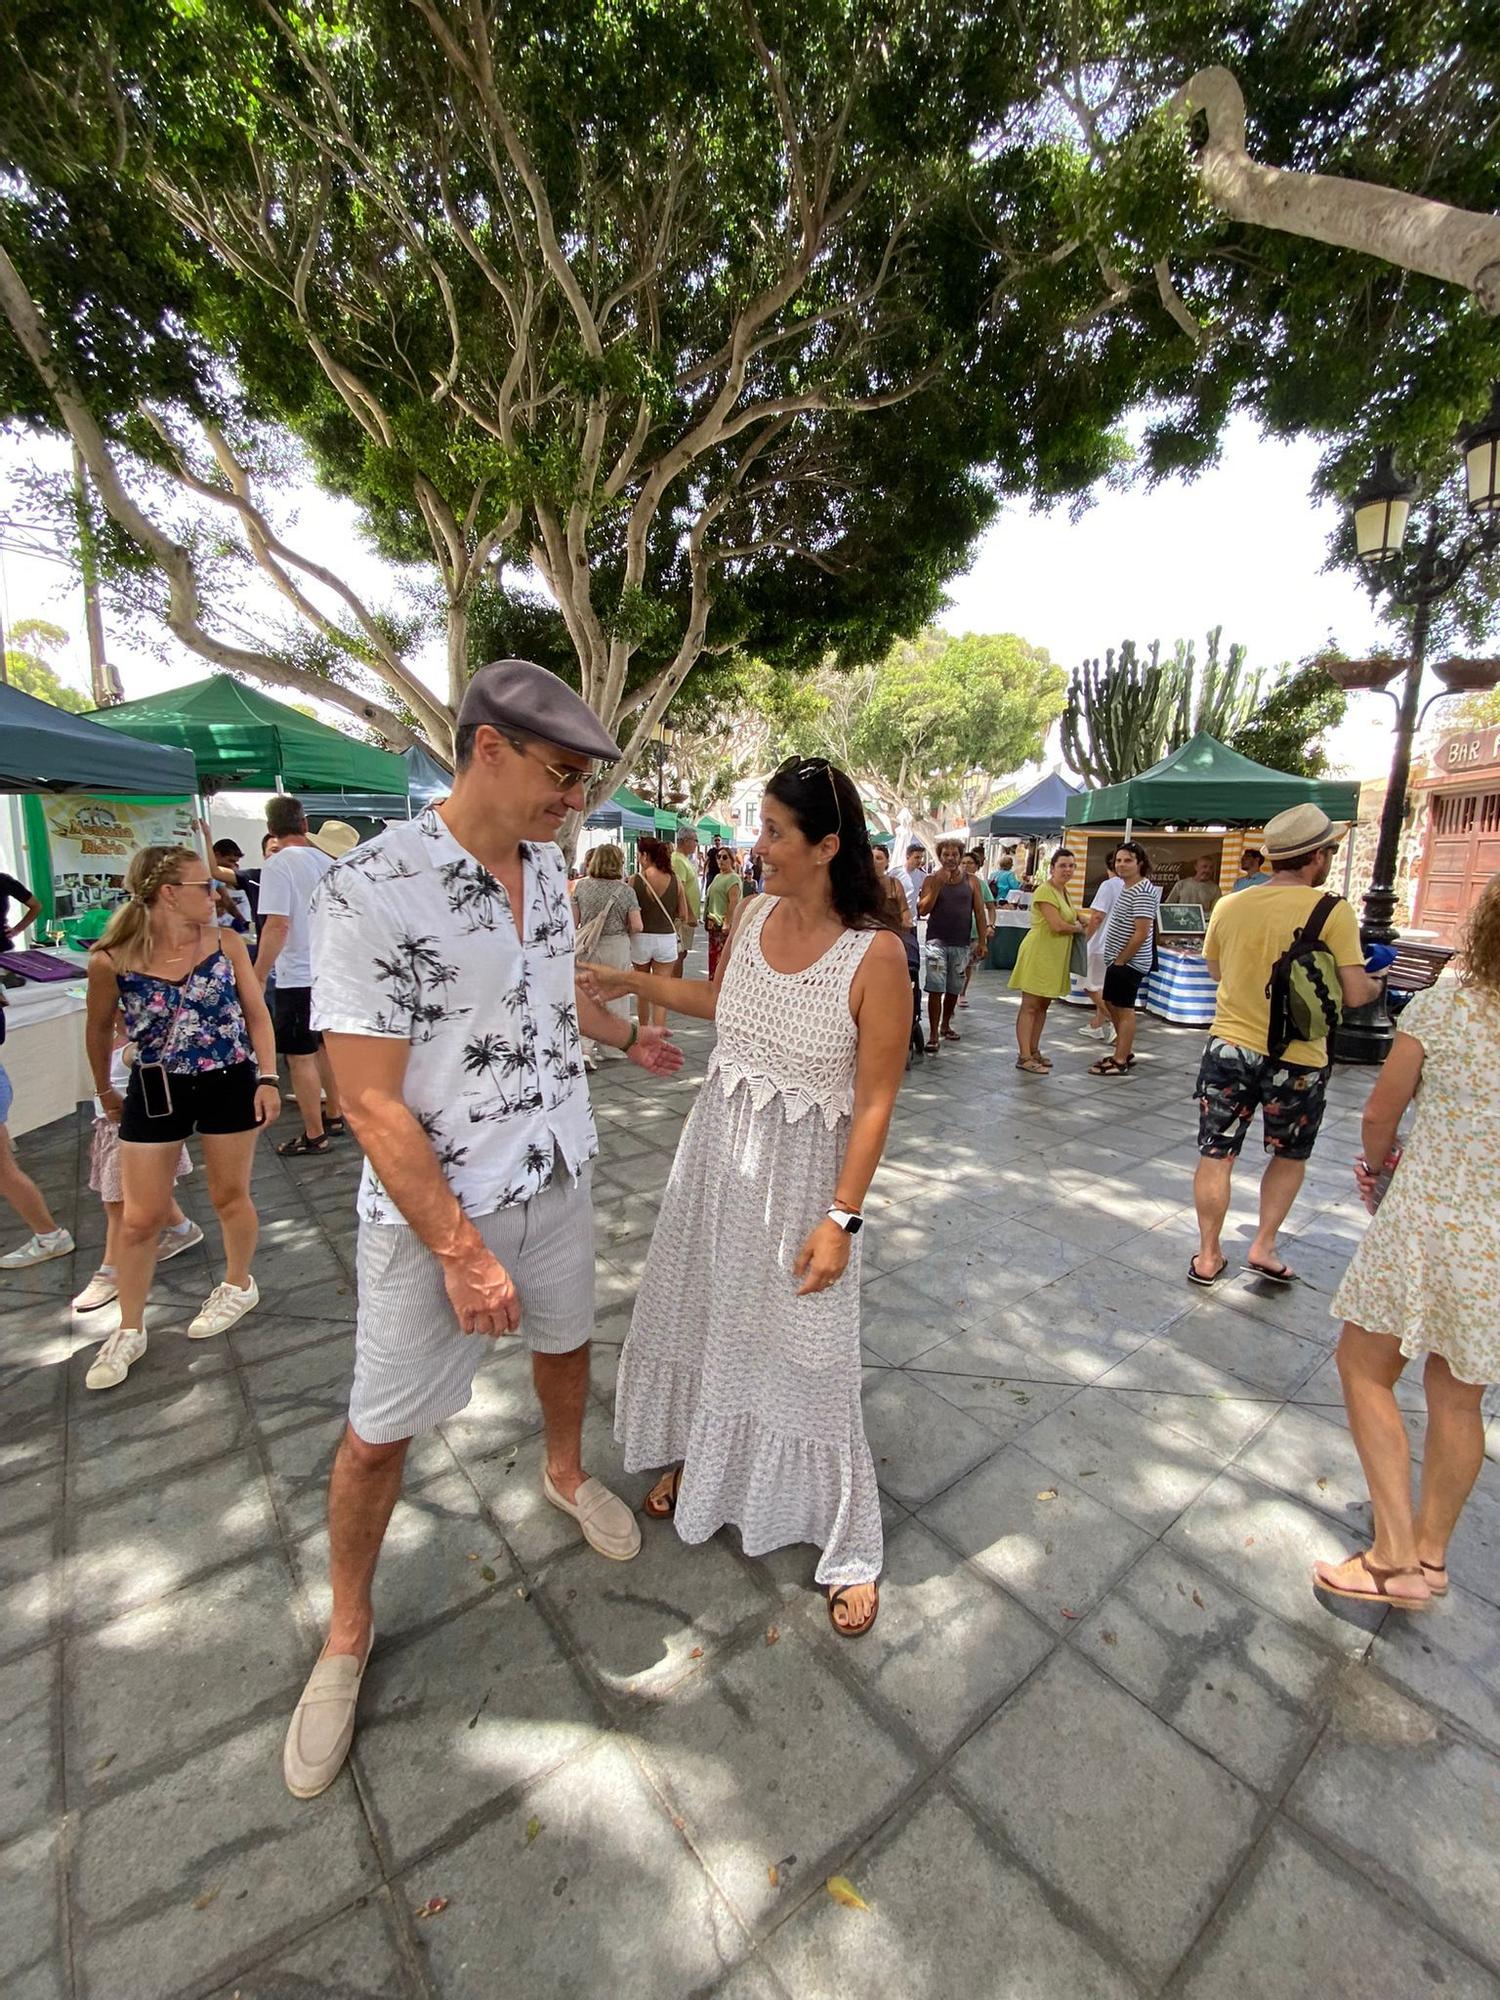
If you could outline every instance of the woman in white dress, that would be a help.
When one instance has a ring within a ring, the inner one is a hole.
[[[1390,1187],[1333,1298],[1332,1313],[1344,1321],[1337,1357],[1349,1424],[1370,1490],[1374,1520],[1372,1547],[1340,1563],[1318,1562],[1313,1581],[1326,1594],[1423,1611],[1448,1590],[1447,1543],[1484,1461],[1485,1433],[1481,1404],[1485,1386],[1500,1380],[1500,909],[1499,873],[1491,879],[1469,918],[1457,978],[1448,975],[1410,1001],[1365,1110],[1358,1180],[1370,1206],[1387,1171]],[[1413,1509],[1410,1443],[1393,1391],[1408,1359],[1426,1354],[1423,1379],[1427,1416],[1418,1505]],[[1416,1110],[1403,1154],[1395,1149],[1401,1117],[1413,1101]]]
[[[834,1630],[855,1637],[874,1624],[883,1551],[878,1489],[860,1412],[859,1243],[862,1204],[882,1153],[906,1057],[912,1013],[905,948],[881,919],[882,901],[859,797],[848,778],[822,758],[792,759],[769,780],[756,849],[766,890],[737,909],[715,982],[669,980],[646,968],[624,974],[592,968],[601,997],[618,992],[717,1023],[718,1037],[700,1095],[684,1130],[641,1283],[619,1373],[616,1428],[629,1469],[669,1466],[645,1504],[692,1544],[733,1523],[751,1557],[797,1541],[815,1544]]]

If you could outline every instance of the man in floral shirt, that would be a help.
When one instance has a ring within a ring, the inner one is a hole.
[[[638,1553],[640,1533],[630,1509],[581,1466],[593,1312],[593,1236],[588,1173],[598,1147],[583,1068],[581,1035],[620,1048],[643,1069],[670,1076],[682,1061],[665,1032],[622,1020],[576,988],[565,864],[554,840],[598,762],[619,752],[590,709],[556,677],[525,661],[487,665],[473,679],[459,715],[452,796],[354,851],[326,873],[313,902],[313,1024],[326,1038],[348,1119],[367,1157],[359,1199],[358,1318],[349,1421],[331,1476],[329,1510],[333,1610],[329,1638],[295,1712],[284,1749],[285,1782],[301,1798],[331,1784],[349,1749],[360,1681],[373,1643],[371,1583],[411,1439],[462,1411],[490,1341],[521,1333],[529,1347],[546,1436],[545,1498],[576,1519],[592,1548],[617,1561]]]

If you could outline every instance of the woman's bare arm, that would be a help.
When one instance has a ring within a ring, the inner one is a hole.
[[[1416,1037],[1397,1031],[1391,1049],[1371,1091],[1363,1113],[1362,1136],[1364,1160],[1377,1172],[1395,1145],[1401,1120],[1413,1098],[1420,1082],[1424,1059],[1423,1047]]]

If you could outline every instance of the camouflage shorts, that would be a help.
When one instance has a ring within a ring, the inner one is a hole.
[[[1213,1037],[1205,1048],[1196,1085],[1200,1111],[1198,1146],[1203,1157],[1237,1158],[1256,1110],[1261,1110],[1265,1151],[1288,1159],[1305,1161],[1311,1154],[1324,1114],[1328,1069],[1288,1063]]]

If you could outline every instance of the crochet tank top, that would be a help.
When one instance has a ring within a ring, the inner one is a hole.
[[[716,1073],[727,1096],[746,1086],[758,1110],[779,1096],[790,1124],[816,1108],[830,1130],[852,1112],[858,1033],[848,1005],[853,979],[876,931],[845,930],[819,959],[800,973],[783,974],[768,965],[761,948],[761,931],[780,899],[764,894],[747,910],[721,985],[716,1017],[717,1038],[708,1073]]]

